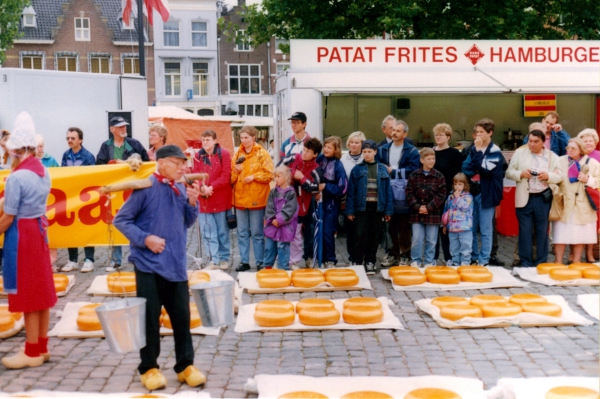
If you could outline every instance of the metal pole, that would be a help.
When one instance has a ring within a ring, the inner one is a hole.
[[[140,76],[145,76],[145,58],[144,49],[145,51],[144,44],[144,34],[143,11],[143,0],[137,0],[138,16],[138,34],[139,56],[139,60]],[[152,9],[149,9],[148,12],[152,12]]]

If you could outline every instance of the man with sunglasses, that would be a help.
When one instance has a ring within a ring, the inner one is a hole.
[[[67,143],[70,148],[63,154],[61,166],[86,166],[95,165],[95,159],[94,155],[84,148],[82,144],[83,140],[83,131],[77,127],[70,127],[67,132],[66,137]],[[69,262],[62,267],[61,271],[65,272],[69,272],[78,268],[78,248],[68,248]],[[81,272],[89,272],[93,271],[94,265],[94,247],[84,247],[85,260]]]

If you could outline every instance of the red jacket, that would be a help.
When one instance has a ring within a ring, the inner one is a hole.
[[[206,154],[205,150],[201,149],[194,158],[194,164],[192,170],[193,173],[209,173],[209,179],[204,185],[213,187],[213,194],[209,197],[199,196],[200,211],[204,213],[217,213],[229,210],[232,206],[231,199],[232,199],[231,176],[231,157],[228,151],[216,144],[212,155]]]
[[[297,197],[299,208],[298,216],[305,216],[308,212],[311,200],[314,194],[318,193],[320,184],[322,180],[322,176],[320,174],[319,164],[314,160],[306,162],[302,160],[302,154],[295,154],[283,160],[283,163],[291,169],[292,181],[292,186],[294,187]],[[300,171],[304,175],[303,179],[299,181],[294,179],[294,175],[296,171]]]

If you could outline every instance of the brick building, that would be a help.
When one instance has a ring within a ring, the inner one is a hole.
[[[131,74],[139,76],[139,58],[137,28],[137,19],[133,17],[129,27],[121,22],[121,0],[31,0],[31,5],[25,8],[21,20],[20,30],[24,35],[14,42],[14,47],[6,52],[7,57],[3,67],[55,70],[89,73]],[[155,99],[154,85],[154,55],[151,30],[149,35],[146,27],[145,34],[146,73],[148,86],[148,97],[150,105]]]

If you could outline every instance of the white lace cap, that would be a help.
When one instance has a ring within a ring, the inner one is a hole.
[[[26,147],[36,148],[37,146],[35,128],[33,120],[28,112],[22,112],[17,115],[15,121],[14,128],[5,146],[10,150],[14,150]]]

